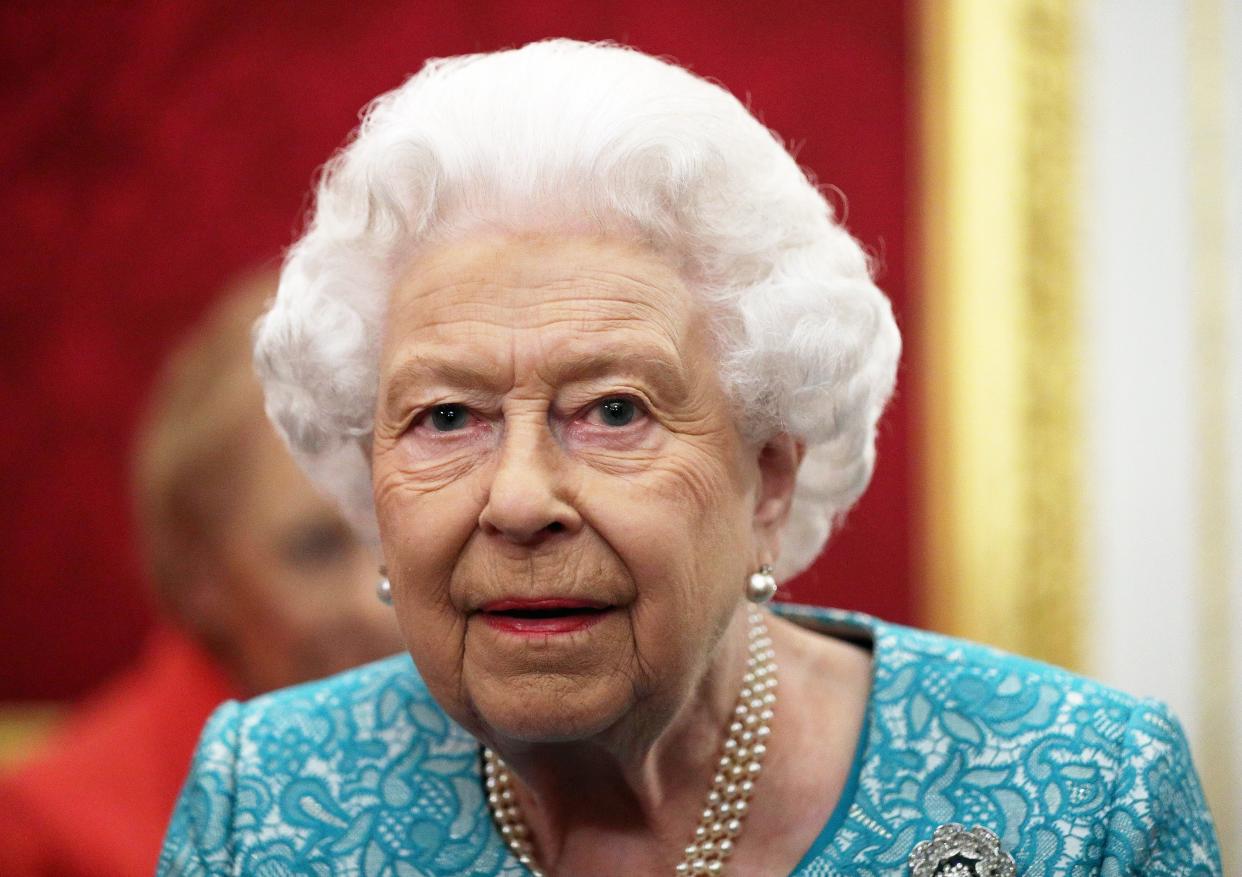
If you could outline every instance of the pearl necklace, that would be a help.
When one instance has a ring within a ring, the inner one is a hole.
[[[749,615],[747,668],[706,802],[691,843],[684,849],[684,857],[675,870],[675,875],[721,875],[734,848],[749,809],[749,799],[761,770],[776,699],[777,666],[762,613],[751,605]],[[512,775],[502,759],[489,748],[483,747],[485,781],[489,807],[499,831],[520,863],[529,869],[534,877],[546,877],[537,865],[530,831],[524,820],[514,791]]]

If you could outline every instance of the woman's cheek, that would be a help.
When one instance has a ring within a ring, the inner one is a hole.
[[[645,472],[647,490],[661,501],[676,507],[687,525],[704,518],[724,514],[731,498],[728,489],[730,482],[729,474],[712,454],[693,444],[674,437],[661,448],[660,452],[651,458]]]
[[[389,460],[385,469],[378,460],[373,492],[381,537],[394,588],[416,588],[425,593],[445,590],[458,554],[474,531],[480,511],[478,483],[479,466],[470,455],[457,455],[434,465],[414,467],[399,459]],[[400,457],[400,448],[394,448],[395,456]]]
[[[658,425],[648,420],[641,424],[622,428],[612,428],[583,423],[568,424],[561,432],[561,443],[567,453],[577,461],[599,470],[622,476],[628,476],[647,469],[659,459],[666,436]]]
[[[493,435],[488,432],[448,440],[409,433],[401,437],[393,447],[389,461],[392,471],[390,477],[404,490],[417,495],[431,495],[470,475],[475,468],[486,460],[493,448]]]
[[[438,431],[424,424],[415,425],[408,429],[398,438],[396,445],[406,466],[412,469],[426,468],[430,469],[459,462],[492,448],[501,432],[497,425],[476,415],[473,420],[465,428],[449,431]]]

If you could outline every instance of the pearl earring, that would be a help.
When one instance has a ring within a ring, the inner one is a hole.
[[[773,567],[769,564],[762,564],[758,571],[750,576],[747,583],[746,592],[747,599],[754,603],[765,603],[772,599],[777,590],[777,583],[773,573]]]
[[[381,566],[379,571],[381,576],[376,585],[376,595],[381,602],[387,605],[392,605],[392,592],[391,583],[387,575],[386,567]]]

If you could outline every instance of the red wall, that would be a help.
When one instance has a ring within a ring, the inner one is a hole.
[[[134,654],[150,619],[131,542],[126,463],[134,419],[161,359],[222,283],[239,271],[279,254],[298,224],[313,171],[343,139],[367,99],[402,82],[427,57],[493,49],[547,36],[617,40],[675,58],[748,98],[766,123],[799,147],[799,160],[849,198],[848,225],[882,263],[880,280],[901,315],[908,310],[906,291],[910,56],[904,6],[899,0],[693,3],[542,0],[538,3],[464,2],[151,2],[122,4],[56,2],[0,6],[0,216],[0,411],[0,699],[75,697]],[[884,423],[876,482],[824,558],[791,588],[794,598],[858,608],[906,621],[912,616],[908,407],[901,396]]]

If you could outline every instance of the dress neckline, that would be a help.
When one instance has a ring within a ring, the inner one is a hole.
[[[824,825],[808,849],[790,873],[790,877],[795,877],[823,855],[846,820],[857,798],[862,768],[869,756],[871,745],[872,716],[876,705],[877,680],[881,662],[881,638],[878,634],[878,620],[864,614],[791,603],[774,603],[770,606],[778,616],[794,622],[805,629],[867,649],[872,655],[871,674],[867,701],[854,749],[850,769],[838,800]]]

